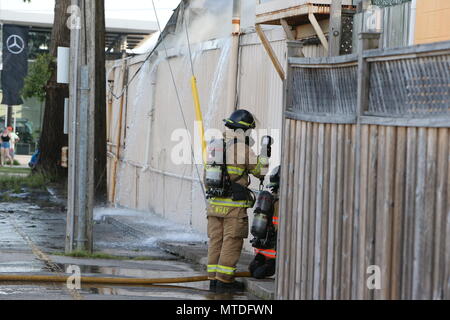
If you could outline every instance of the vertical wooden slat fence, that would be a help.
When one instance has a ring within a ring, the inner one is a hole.
[[[334,58],[309,59],[305,58],[290,58],[286,91],[286,100],[283,139],[281,203],[276,292],[277,299],[450,299],[449,255],[450,247],[450,144],[450,42],[399,49],[364,51],[362,61],[367,64],[369,72],[368,86],[357,82],[365,77],[358,77],[358,56],[354,55]],[[373,273],[367,271],[370,266],[379,267],[381,289],[370,289],[366,282]],[[357,101],[357,86],[366,91],[367,101]]]

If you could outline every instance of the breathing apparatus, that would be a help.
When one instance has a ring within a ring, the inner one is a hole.
[[[224,139],[212,139],[207,146],[207,158],[206,165],[205,182],[207,198],[218,197],[231,197],[235,200],[248,200],[248,194],[250,191],[246,188],[232,181],[231,180],[226,167],[227,160],[226,157],[226,143]],[[261,143],[261,156],[270,157],[271,153],[271,146],[273,143],[273,139],[269,136],[263,136]],[[251,137],[246,137],[246,143],[249,144]],[[254,199],[253,193],[251,196]]]
[[[207,198],[216,197],[225,197],[229,196],[229,192],[231,184],[229,176],[226,169],[226,145],[224,139],[212,139],[207,146],[207,157],[205,178],[205,182]]]
[[[260,191],[258,195],[254,211],[254,217],[251,229],[251,233],[254,237],[251,241],[253,247],[261,249],[267,249],[275,247],[276,243],[276,232],[272,221],[275,210],[275,204],[278,199],[277,194],[279,183],[279,166],[272,173],[270,179],[271,182],[268,187],[272,189],[273,194],[268,191]]]

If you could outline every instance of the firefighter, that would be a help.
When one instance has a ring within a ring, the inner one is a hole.
[[[244,239],[248,237],[248,222],[247,209],[253,207],[255,201],[253,193],[248,188],[250,181],[249,173],[258,178],[263,179],[268,167],[269,157],[267,156],[270,152],[262,149],[261,155],[257,157],[251,149],[254,142],[250,135],[251,130],[256,127],[254,118],[251,113],[245,110],[237,110],[229,118],[224,120],[225,126],[229,129],[225,133],[224,146],[225,162],[222,167],[228,180],[224,185],[223,196],[212,196],[208,197],[207,217],[208,221],[207,227],[209,240],[208,249],[208,262],[207,269],[210,282],[210,291],[229,292],[244,290],[243,284],[235,281],[236,266],[241,254]],[[209,168],[209,170],[219,170],[216,168]]]
[[[279,218],[279,196],[278,196],[280,177],[280,166],[276,167],[270,175],[270,183],[268,186],[271,190],[273,197],[267,197],[271,203],[272,202],[270,206],[272,209],[269,215],[269,223],[265,225],[264,231],[260,232],[254,231],[253,229],[258,227],[255,219],[252,229],[252,233],[254,233],[255,237],[252,242],[256,256],[249,266],[249,270],[253,278],[261,279],[275,275],[276,246]]]

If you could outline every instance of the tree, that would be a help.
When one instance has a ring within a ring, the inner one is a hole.
[[[27,76],[24,80],[24,87],[22,91],[23,98],[31,98],[35,97],[41,102],[45,101],[46,93],[46,86],[52,75],[52,69],[51,69],[54,64],[54,58],[49,54],[41,54],[36,57],[36,59],[31,65]]]
[[[45,173],[54,175],[58,178],[67,178],[67,172],[60,165],[62,148],[68,145],[68,137],[63,134],[64,126],[64,100],[69,97],[69,90],[67,85],[61,85],[56,82],[57,72],[57,67],[55,63],[57,56],[57,47],[70,47],[70,30],[67,26],[68,10],[72,0],[55,0],[54,19],[50,42],[49,53],[53,60],[49,57],[51,76],[45,88],[45,107],[41,138],[39,145],[41,154],[39,163],[36,169]],[[89,137],[95,141],[95,166],[94,170],[95,180],[95,197],[101,201],[106,199],[106,129],[106,81],[105,58],[105,11],[104,0],[94,0],[96,4],[95,17],[95,80],[95,132],[94,137]],[[24,0],[25,3],[31,0]]]
[[[69,95],[67,85],[57,84],[56,80],[57,74],[56,66],[57,50],[58,46],[70,47],[70,31],[66,25],[67,10],[70,5],[70,0],[59,0],[55,1],[54,18],[54,22],[52,30],[49,51],[50,55],[54,58],[53,64],[51,68],[52,72],[50,79],[46,85],[45,108],[41,136],[39,146],[41,152],[40,161],[36,169],[45,173],[53,174],[60,178],[66,177],[66,171],[60,166],[61,152],[62,148],[68,144],[67,136],[63,134],[64,126],[64,101]]]
[[[94,167],[95,185],[94,195],[98,201],[107,201],[107,121],[106,117],[107,113],[106,102],[106,73],[105,36],[106,32],[105,19],[105,0],[96,0],[95,21],[95,43],[97,44],[95,48],[95,77],[96,81],[95,90],[95,147]]]
[[[40,55],[48,53],[48,49],[50,45],[50,33],[40,32],[30,31],[29,34],[29,54],[28,59],[33,60],[37,59]]]

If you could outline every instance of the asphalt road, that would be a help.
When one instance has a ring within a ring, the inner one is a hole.
[[[64,274],[69,266],[79,266],[82,276],[158,278],[186,277],[206,274],[201,267],[166,252],[154,245],[150,246],[145,239],[137,239],[119,228],[104,221],[97,222],[94,226],[95,251],[120,257],[120,259],[96,259],[63,257],[65,228],[65,209],[59,205],[44,201],[26,199],[13,203],[0,203],[0,274],[17,274],[30,275]],[[130,299],[171,300],[241,300],[255,298],[247,294],[215,294],[208,290],[209,282],[202,282],[165,286],[128,287],[124,286],[82,286],[81,290],[69,290],[65,283],[0,283],[0,299],[29,300],[67,300],[71,299],[94,300]],[[39,252],[44,253],[51,263],[39,256]]]

